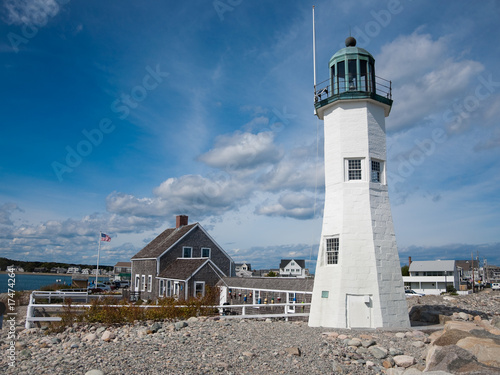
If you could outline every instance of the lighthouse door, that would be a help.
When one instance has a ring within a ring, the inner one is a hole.
[[[371,299],[369,295],[349,295],[348,293],[346,302],[347,306],[347,328],[371,328]]]

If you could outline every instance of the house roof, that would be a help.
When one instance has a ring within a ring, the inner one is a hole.
[[[117,262],[115,265],[115,267],[131,267],[131,262]]]
[[[471,266],[473,263],[473,267],[478,269],[479,263],[477,260],[471,261],[473,260],[457,260],[456,263],[457,267],[459,267],[463,269],[465,271],[470,271],[472,267]]]
[[[130,259],[157,258],[164,252],[168,249],[189,232],[190,230],[199,225],[199,223],[195,223],[188,225],[182,226],[179,228],[169,228],[164,231],[154,239],[134,256]]]
[[[211,262],[209,258],[178,258],[167,266],[158,276],[158,278],[166,278],[180,280],[186,280],[190,278],[196,271],[206,263]]]
[[[292,260],[298,265],[302,268],[305,268],[305,260],[287,259],[282,259],[280,263],[280,269],[282,269],[286,267]]]
[[[249,278],[233,277],[223,277],[221,282],[231,288],[250,289],[269,290],[292,291],[297,291],[312,292],[314,282],[312,279],[294,278],[264,277],[253,277]]]
[[[438,260],[436,261],[412,261],[412,262],[409,268],[409,272],[430,271],[455,271],[455,260]]]

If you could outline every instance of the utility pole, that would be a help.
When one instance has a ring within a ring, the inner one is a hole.
[[[471,261],[472,278],[472,293],[474,293],[475,282],[474,277],[474,260],[473,253],[471,250],[471,259],[472,263]]]

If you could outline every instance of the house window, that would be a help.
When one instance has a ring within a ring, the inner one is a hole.
[[[143,275],[141,277],[141,291],[145,291],[146,283],[146,277],[147,276]]]
[[[361,159],[349,159],[348,162],[348,179],[349,181],[354,180],[362,180]]]
[[[151,292],[152,290],[152,275],[148,275],[148,292]]]
[[[210,254],[211,250],[210,248],[201,248],[201,257],[204,258],[210,258]]]
[[[159,297],[163,297],[164,293],[164,280],[162,279],[160,280],[159,281]]]
[[[183,258],[191,258],[192,256],[192,247],[183,247]]]
[[[196,281],[194,284],[194,297],[203,297],[205,293],[205,282]]]
[[[166,297],[170,297],[172,296],[172,292],[171,287],[172,289],[171,281],[169,280],[167,280],[166,283],[167,284],[166,289]]]
[[[339,238],[327,238],[326,241],[326,263],[327,265],[334,264],[338,264],[339,246]]]
[[[371,182],[380,183],[382,182],[382,162],[374,160],[372,160],[371,163]]]
[[[140,280],[140,276],[141,275],[137,274],[135,276],[135,286],[134,290],[137,291],[139,291]]]

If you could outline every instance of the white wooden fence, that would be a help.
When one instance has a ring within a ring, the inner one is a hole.
[[[225,319],[279,318],[302,317],[309,317],[309,312],[297,312],[297,310],[304,310],[306,306],[310,306],[310,303],[299,303],[292,302],[288,303],[264,304],[221,305],[214,306]],[[87,303],[89,297],[87,292],[55,292],[33,291],[30,296],[30,301],[28,306],[25,327],[26,329],[33,328],[34,322],[49,322],[60,321],[63,319],[58,316],[35,316],[35,309],[54,309],[59,312],[68,305],[50,303],[54,299],[64,300],[71,297],[72,301],[83,300]],[[91,307],[91,304],[72,304],[70,308],[77,308],[82,309]],[[159,308],[163,306],[159,305],[138,305],[138,307],[145,308]],[[47,299],[49,303],[36,303],[36,299]],[[106,305],[112,307],[124,307],[129,305]],[[181,308],[187,306],[177,306]],[[267,311],[262,312],[263,308]]]

